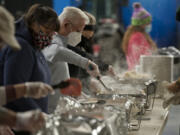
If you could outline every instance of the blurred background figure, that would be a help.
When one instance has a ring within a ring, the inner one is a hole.
[[[115,66],[117,64],[119,64],[117,65],[122,67],[120,68],[126,68],[125,57],[123,52],[121,48],[121,44],[124,33],[121,29],[116,19],[108,18],[106,19],[101,19],[99,22],[98,27],[95,34],[95,44],[100,46],[98,47],[100,47],[98,56],[103,62],[108,64],[111,65]]]
[[[134,11],[131,20],[131,24],[128,28],[124,36],[122,44],[123,50],[126,56],[127,63],[128,65],[128,69],[130,70],[134,69],[137,64],[139,64],[139,60],[141,55],[151,55],[157,48],[156,44],[155,43],[151,38],[149,34],[151,32],[152,26],[151,24],[152,18],[149,12],[148,12],[142,7],[140,3],[134,3],[133,5]]]

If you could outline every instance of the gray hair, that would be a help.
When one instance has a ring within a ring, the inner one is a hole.
[[[95,18],[93,14],[92,16],[92,14],[85,11],[83,12],[88,16],[89,20],[89,23],[87,24],[92,25],[96,25],[96,18]]]
[[[87,24],[89,23],[89,19],[85,13],[80,9],[75,7],[66,7],[62,10],[64,11],[58,16],[60,17],[58,17],[60,21],[64,21],[64,19],[67,19],[73,22],[74,23],[78,24],[79,22],[77,21],[82,20],[84,20],[86,25]]]

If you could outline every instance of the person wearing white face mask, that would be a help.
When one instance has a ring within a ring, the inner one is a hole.
[[[81,32],[71,32],[68,36],[67,43],[68,41],[68,44],[75,47],[77,45],[79,45],[77,44],[81,42],[81,38],[82,34]]]
[[[93,62],[86,58],[81,56],[78,54],[70,50],[65,46],[68,44],[74,46],[76,46],[81,40],[81,35],[85,25],[90,21],[83,11],[77,8],[73,7],[65,7],[63,11],[59,16],[60,28],[59,32],[53,37],[52,44],[43,50],[43,52],[51,70],[51,75],[52,73],[51,80],[51,84],[56,84],[63,80],[65,80],[69,78],[70,77],[67,62],[71,64],[74,64],[87,70],[87,72],[91,75],[95,77],[99,76],[99,69],[97,65]],[[57,93],[53,96],[49,96],[49,112],[53,112],[55,108],[60,95],[61,94]],[[92,71],[88,68],[90,66],[88,65],[92,65],[94,67]]]
[[[131,70],[135,68],[135,66],[139,64],[139,60],[141,55],[152,55],[152,52],[154,52],[157,50],[157,46],[155,42],[152,39],[149,34],[151,32],[152,26],[151,27],[152,18],[151,14],[145,9],[144,9],[140,3],[136,2],[133,5],[134,10],[132,16],[131,21],[131,25],[128,27],[126,32],[125,33],[122,43],[122,47],[124,52],[126,56],[126,60],[128,65],[128,70]]]
[[[145,31],[146,33],[150,33],[152,29],[152,24],[149,24],[145,26]]]

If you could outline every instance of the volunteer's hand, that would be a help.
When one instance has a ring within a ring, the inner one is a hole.
[[[52,88],[52,87],[47,84],[40,82],[28,82],[26,83],[25,84],[26,90],[25,97],[38,98],[44,97],[48,95],[48,93],[49,93],[53,94],[54,92]]]
[[[163,103],[163,108],[165,108],[169,106],[171,104],[175,105],[179,105],[180,103],[180,92],[177,93],[177,94],[169,98],[164,100]]]
[[[179,83],[176,82],[178,81],[174,82],[168,85],[167,87],[169,92],[176,94],[176,93],[180,92],[180,87]]]
[[[7,126],[0,126],[0,135],[14,135],[14,134],[11,129]]]
[[[176,82],[170,83],[166,81],[164,81],[162,82],[162,86],[164,89],[164,95],[163,108],[165,108],[169,106],[171,104],[175,105],[180,104],[180,89],[177,83]]]
[[[116,76],[115,72],[112,66],[110,64],[108,68],[108,73],[112,76]]]
[[[89,86],[90,90],[94,93],[99,93],[102,88],[101,89],[101,85],[97,79],[91,78]]]
[[[93,62],[89,60],[88,63],[88,64],[86,69],[89,74],[94,77],[100,76],[100,74],[98,66]],[[92,67],[92,69],[89,68]]]
[[[45,119],[43,113],[38,110],[34,110],[36,111],[30,111],[22,113],[17,113],[16,126],[15,124],[14,130],[21,131],[37,132],[40,129],[44,126],[45,126]]]

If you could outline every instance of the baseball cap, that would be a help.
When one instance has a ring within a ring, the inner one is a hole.
[[[6,9],[1,6],[0,7],[0,37],[3,41],[4,42],[11,47],[16,50],[19,50],[21,48],[14,35],[15,33],[14,22],[14,18]]]

